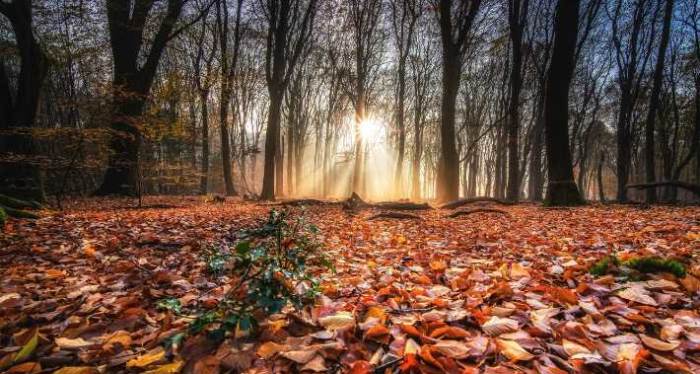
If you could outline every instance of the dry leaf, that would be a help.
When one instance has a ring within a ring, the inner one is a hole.
[[[441,340],[432,345],[432,348],[436,351],[448,357],[456,359],[460,359],[469,356],[470,348],[463,342],[452,340]]]
[[[71,339],[67,338],[60,337],[55,339],[55,342],[58,347],[62,349],[72,350],[84,348],[89,347],[94,345],[94,343],[80,338]]]
[[[351,313],[342,311],[344,312],[337,312],[336,314],[324,317],[318,319],[320,325],[328,330],[342,330],[354,327],[355,323],[355,318]]]
[[[165,351],[159,347],[150,352],[146,354],[133,359],[127,362],[126,366],[130,368],[134,367],[138,368],[142,368],[148,366],[157,362],[161,360],[165,357]]]
[[[521,345],[515,341],[502,339],[496,339],[496,344],[498,347],[501,354],[514,361],[528,361],[533,359],[534,355],[523,349]]]
[[[644,288],[640,286],[633,286],[625,289],[617,293],[618,296],[624,299],[647,305],[656,306],[658,305],[656,301],[650,296],[648,291]]]
[[[658,351],[671,351],[677,348],[680,344],[680,342],[676,342],[672,343],[663,341],[649,336],[648,335],[640,334],[639,336],[642,342],[648,347]]]
[[[501,334],[516,331],[518,330],[519,326],[518,322],[512,319],[506,318],[502,318],[493,316],[481,326],[482,330],[488,335],[493,336],[497,336]]]

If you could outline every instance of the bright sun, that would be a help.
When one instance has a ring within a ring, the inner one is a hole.
[[[360,124],[360,130],[361,136],[364,141],[369,142],[378,140],[381,135],[382,129],[380,123],[375,120],[371,119],[364,119]]]

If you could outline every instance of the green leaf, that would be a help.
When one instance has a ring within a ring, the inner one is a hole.
[[[180,314],[181,312],[181,304],[179,300],[175,298],[167,298],[159,300],[156,304],[156,307],[161,310],[168,310],[172,311],[176,314]]]
[[[35,350],[38,344],[38,329],[32,337],[13,358],[13,364],[18,362],[23,361],[29,357]]]
[[[247,254],[250,250],[251,244],[249,241],[240,241],[236,246],[236,251],[239,255],[243,255]]]

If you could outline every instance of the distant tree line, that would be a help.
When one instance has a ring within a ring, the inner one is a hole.
[[[501,199],[543,201],[555,205],[578,204],[586,200],[644,200],[648,202],[694,200],[700,183],[700,6],[696,0],[345,0],[4,0],[0,6],[0,194],[41,201],[73,195],[205,194],[213,192],[265,199],[300,196],[347,197],[353,192],[372,198],[374,179],[381,178],[391,198],[453,200],[463,197],[489,196]],[[381,145],[364,128],[372,121],[385,127]],[[375,147],[381,147],[389,161],[378,173]]]

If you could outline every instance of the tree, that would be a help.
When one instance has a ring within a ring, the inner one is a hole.
[[[508,18],[511,44],[512,60],[511,64],[510,81],[509,117],[508,136],[508,176],[507,199],[511,201],[518,201],[520,193],[519,148],[518,142],[520,125],[520,93],[522,85],[522,62],[523,58],[522,47],[523,32],[528,19],[529,0],[508,0]]]
[[[266,133],[263,181],[261,200],[275,200],[275,180],[276,156],[279,152],[281,112],[285,92],[304,47],[311,36],[317,5],[317,0],[266,0],[263,10],[268,21],[267,40],[267,46],[265,60],[265,73],[270,101]]]
[[[459,160],[456,147],[455,122],[456,100],[460,84],[461,69],[470,44],[470,33],[475,20],[481,6],[481,0],[472,0],[458,1],[456,5],[452,0],[436,0],[437,13],[436,11],[442,44],[442,92],[440,130],[440,159],[438,168],[437,191],[437,197],[439,201],[448,201],[457,199],[459,194]]]
[[[392,27],[394,38],[396,44],[398,61],[396,75],[397,80],[396,95],[396,124],[398,132],[398,150],[397,161],[394,178],[394,184],[398,189],[402,184],[402,178],[406,138],[405,110],[406,102],[406,81],[407,61],[414,39],[414,35],[416,24],[421,12],[423,5],[422,0],[390,0]]]
[[[219,115],[222,161],[223,172],[225,185],[226,195],[233,196],[237,194],[233,184],[230,137],[229,130],[229,108],[233,87],[233,81],[239,56],[241,35],[241,17],[243,0],[237,0],[235,20],[233,35],[233,46],[229,51],[229,13],[227,0],[220,0],[217,4],[217,24],[221,55],[220,58],[220,71],[221,75],[219,105]]]
[[[623,27],[623,1],[618,1],[615,5],[611,19],[612,25],[611,29],[616,65],[618,71],[619,105],[616,124],[617,134],[617,157],[616,161],[617,183],[617,200],[623,202],[627,200],[626,186],[628,181],[631,167],[633,132],[633,114],[641,92],[644,75],[649,58],[649,52],[654,34],[654,21],[649,31],[645,32],[643,25],[651,19],[649,8],[652,0],[638,0],[632,8],[632,14],[629,27],[624,33],[628,38],[623,38],[620,28]]]
[[[673,14],[674,0],[665,0],[666,4],[663,23],[663,26],[656,64],[653,77],[652,89],[650,96],[645,131],[645,160],[646,182],[651,183],[656,182],[655,163],[655,143],[654,139],[655,135],[656,120],[659,104],[659,98],[661,90],[667,48],[669,43],[670,35],[671,21]],[[646,190],[646,197],[647,203],[655,203],[657,198],[655,188],[650,188]]]
[[[383,39],[379,29],[382,0],[351,0],[349,4],[348,20],[354,57],[352,67],[343,73],[343,87],[354,109],[354,163],[351,190],[364,196],[365,177],[364,168],[365,164],[363,140],[361,134],[361,126],[367,117],[370,101],[371,83],[375,79],[378,65],[377,61]]]
[[[575,53],[578,31],[580,0],[559,0],[557,6],[554,30],[554,43],[552,53],[552,58],[548,73],[545,94],[545,131],[549,180],[547,190],[546,203],[553,206],[582,204],[582,200],[574,179],[571,153],[569,146],[568,121],[569,113],[569,89],[575,66]]]
[[[110,127],[113,133],[110,145],[111,153],[109,157],[108,167],[101,185],[95,194],[100,195],[116,194],[121,195],[136,195],[138,187],[139,144],[141,140],[141,131],[138,119],[143,114],[162,54],[168,42],[185,29],[174,29],[181,14],[185,0],[168,0],[167,7],[158,27],[149,49],[144,47],[144,37],[147,22],[155,4],[155,0],[107,0],[106,4],[111,48],[114,66],[113,71],[112,115]]]
[[[0,160],[0,174],[4,180],[0,185],[0,192],[20,198],[25,198],[40,201],[45,200],[43,182],[39,168],[30,158],[35,155],[35,147],[30,130],[34,127],[41,88],[48,70],[48,58],[37,41],[34,33],[32,3],[28,0],[13,0],[8,3],[4,2],[0,3],[0,13],[10,21],[20,59],[19,75],[16,82],[12,82],[8,75],[5,59],[0,60],[0,131],[4,132],[0,138],[0,151],[11,157],[19,157],[19,161],[11,160]]]

